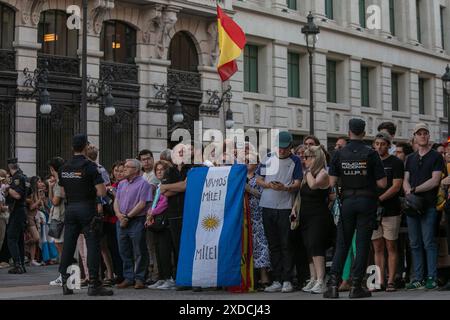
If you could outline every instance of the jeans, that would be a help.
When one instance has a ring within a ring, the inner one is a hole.
[[[91,222],[96,213],[96,209],[95,204],[76,202],[69,204],[66,208],[65,217],[64,243],[59,271],[64,277],[68,277],[67,269],[72,263],[78,240],[80,233],[83,233],[86,240],[87,252],[87,263],[89,271],[89,280],[93,282],[98,281],[101,256],[100,244],[101,234],[92,230],[91,229]]]
[[[140,216],[129,220],[127,227],[121,229],[119,220],[116,224],[119,244],[119,250],[123,263],[123,275],[126,280],[132,283],[137,280],[145,282],[146,271],[148,267],[149,259],[146,241],[146,230],[144,226],[146,216]]]
[[[106,221],[103,226],[103,233],[106,238],[108,248],[111,255],[111,259],[112,261],[114,274],[115,274],[119,281],[123,280],[123,263],[120,256],[118,244],[117,232],[115,224],[110,223]]]
[[[424,250],[425,248],[428,276],[437,279],[437,259],[438,255],[436,237],[436,233],[437,213],[436,209],[433,207],[427,209],[424,215],[420,217],[407,217],[408,230],[413,263],[414,280],[421,281],[424,279]]]
[[[354,234],[356,228],[356,254],[354,264],[351,273],[351,277],[354,282],[362,281],[366,272],[366,270],[372,234],[375,227],[377,204],[375,200],[365,197],[354,197],[345,198],[342,204],[341,217],[337,227],[337,237],[336,250],[331,270],[331,274],[335,275],[339,279],[343,273],[344,265],[347,258]]]
[[[289,218],[291,211],[290,209],[286,210],[280,210],[267,208],[263,208],[263,223],[266,236],[269,246],[270,256],[273,273],[273,281],[277,281],[281,282],[288,281],[292,281],[293,265],[293,256],[289,242],[290,226],[290,220]]]
[[[26,212],[25,207],[17,207],[10,215],[9,223],[7,229],[7,242],[9,251],[16,265],[24,265],[24,236],[26,221]]]

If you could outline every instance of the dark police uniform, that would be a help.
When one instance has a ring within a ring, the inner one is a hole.
[[[65,189],[66,201],[64,243],[60,267],[59,271],[62,275],[64,284],[68,277],[67,269],[72,263],[73,258],[79,236],[82,232],[86,239],[87,246],[88,264],[90,283],[94,283],[98,282],[98,278],[100,261],[100,234],[91,228],[91,224],[97,213],[96,210],[97,194],[95,186],[104,182],[96,164],[82,155],[75,155],[72,159],[61,168],[59,172],[59,185]]]
[[[341,216],[337,230],[337,239],[336,250],[331,270],[332,281],[339,282],[355,229],[356,229],[356,257],[351,276],[354,286],[360,286],[366,271],[367,262],[372,233],[376,225],[376,218],[377,204],[378,200],[376,190],[376,181],[385,177],[383,165],[378,153],[359,140],[350,140],[346,147],[336,152],[331,164],[329,172],[330,176],[339,177],[342,189],[342,203]],[[337,282],[331,285],[337,286]]]
[[[9,207],[10,211],[10,217],[7,232],[7,242],[9,250],[14,262],[14,268],[8,271],[9,273],[20,274],[26,272],[24,266],[24,235],[26,224],[26,199],[27,195],[26,192],[27,178],[20,169],[11,177],[10,188],[15,191],[20,195],[20,199],[16,199],[8,195],[6,199],[6,203]],[[17,158],[7,160],[9,164],[17,164]]]

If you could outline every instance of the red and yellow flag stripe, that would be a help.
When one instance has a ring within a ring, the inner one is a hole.
[[[245,35],[241,28],[228,16],[223,12],[221,8],[217,5],[218,31],[218,38],[220,54],[217,68],[222,81],[228,80],[237,70],[237,65],[235,60],[239,57],[245,45],[246,39]]]

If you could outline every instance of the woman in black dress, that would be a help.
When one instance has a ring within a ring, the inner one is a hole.
[[[328,208],[329,181],[329,177],[326,170],[326,156],[320,146],[312,146],[306,149],[304,156],[306,168],[300,191],[301,197],[301,203],[299,217],[299,222],[300,230],[310,261],[310,271],[311,279],[303,291],[318,294],[322,294],[326,289],[324,281],[325,275],[325,255],[329,245],[330,233],[333,222],[331,215]]]

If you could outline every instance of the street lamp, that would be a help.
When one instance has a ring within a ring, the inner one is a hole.
[[[313,73],[312,75],[313,67],[313,52],[314,54],[316,44],[318,40],[318,34],[321,32],[318,26],[314,24],[314,17],[310,11],[307,17],[307,23],[301,30],[305,37],[307,48],[309,55],[310,79],[310,134],[314,136],[314,115],[313,92]]]
[[[50,95],[47,89],[48,83],[48,61],[44,59],[42,68],[36,68],[32,73],[26,67],[23,71],[24,79],[23,86],[34,89],[30,91],[30,90],[19,91],[18,95],[24,97],[28,99],[35,98],[39,98],[40,112],[45,115],[49,115],[52,111],[52,107],[50,103]]]
[[[235,122],[233,118],[233,113],[231,109],[232,88],[229,84],[227,88],[219,97],[219,90],[207,90],[206,93],[209,97],[208,102],[201,106],[203,111],[214,113],[218,112],[221,107],[225,108],[225,105],[228,105],[228,109],[224,113],[224,125],[225,129],[230,129],[234,126]]]
[[[108,68],[110,69],[105,69],[105,71],[101,78],[97,81],[87,79],[87,92],[89,95],[86,100],[92,103],[103,103],[104,107],[104,112],[105,116],[110,117],[115,116],[116,112],[114,105],[114,99],[111,93],[112,89],[111,85],[111,81],[113,78],[113,72],[112,68]]]
[[[444,97],[444,99],[447,99],[447,106],[448,128],[448,137],[450,137],[450,65],[447,65],[446,70],[446,71],[442,77]]]
[[[182,106],[179,100],[178,95],[175,103],[174,106],[174,113],[172,118],[175,123],[182,123],[184,119],[184,116],[182,110]]]

